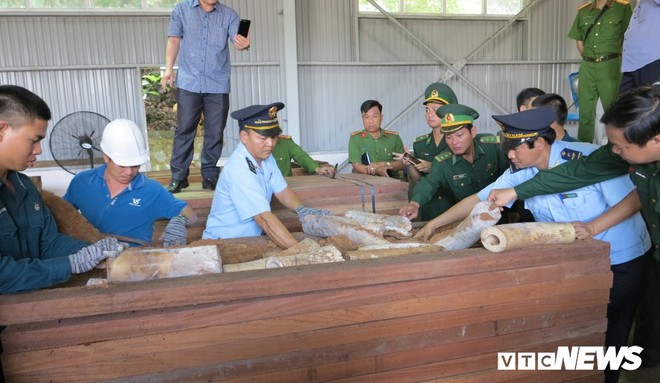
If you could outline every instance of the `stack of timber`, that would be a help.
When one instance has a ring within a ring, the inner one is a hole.
[[[50,382],[329,382],[602,382],[602,371],[497,370],[497,352],[555,352],[558,346],[603,345],[607,306],[611,277],[607,243],[591,240],[573,244],[532,247],[493,254],[484,249],[473,249],[278,269],[241,272],[110,285],[105,288],[65,288],[0,296],[0,322],[8,326],[2,333],[3,348],[2,363],[7,381],[19,383]]]
[[[330,210],[337,215],[342,215],[349,210],[356,210],[382,214],[398,214],[398,210],[407,203],[408,184],[397,179],[357,174],[338,174],[335,179],[317,175],[286,178],[287,183],[296,193],[305,206]],[[196,212],[200,221],[188,229],[188,243],[200,239],[206,224],[206,220],[210,211],[213,195],[213,191],[201,189],[201,179],[196,176],[190,176],[191,186],[175,196],[187,202]],[[302,231],[301,224],[296,214],[285,207],[273,197],[272,206],[272,212],[282,221],[289,231]],[[159,239],[168,221],[160,221],[155,223],[153,239],[154,243],[159,243]],[[156,180],[165,184],[170,181],[168,177],[155,176]]]

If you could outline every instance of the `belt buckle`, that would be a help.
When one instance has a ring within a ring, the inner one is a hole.
[[[605,57],[606,56],[601,56],[596,58],[595,58],[594,62],[598,63],[602,62]]]

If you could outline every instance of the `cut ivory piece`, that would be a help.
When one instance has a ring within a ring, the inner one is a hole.
[[[303,232],[309,235],[320,237],[328,237],[340,235],[344,235],[354,242],[359,246],[385,244],[389,244],[390,242],[381,237],[373,231],[365,228],[358,224],[355,220],[343,217],[333,216],[307,215],[302,220],[302,224]]]
[[[217,246],[200,246],[196,247],[176,248],[128,249],[115,258],[108,258],[107,263],[107,275],[108,281],[117,282],[137,281],[166,278],[200,275],[223,272],[220,255]]]
[[[484,229],[481,234],[481,239],[484,246],[489,251],[496,252],[536,245],[555,244],[566,244],[574,242],[576,235],[574,227],[571,223],[549,223],[535,222],[533,223],[522,223],[499,225]]]
[[[350,210],[343,215],[347,218],[354,220],[356,223],[365,228],[373,231],[381,235],[385,234],[389,232],[394,232],[402,236],[407,237],[411,237],[412,223],[407,217],[396,215],[391,215],[377,214]]]
[[[460,224],[453,229],[444,237],[434,243],[437,246],[442,246],[446,251],[466,249],[470,247],[479,240],[482,230],[488,227],[494,226],[501,217],[501,213],[498,207],[490,209],[491,202],[484,201],[476,204],[468,217],[463,220]]]
[[[241,263],[224,265],[223,270],[226,272],[231,272],[263,269],[306,265],[326,263],[339,262],[345,261],[340,252],[335,246],[329,245],[320,248],[311,252],[307,252],[291,255],[271,256],[267,258]]]

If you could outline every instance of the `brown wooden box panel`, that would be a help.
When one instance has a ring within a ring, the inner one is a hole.
[[[538,247],[495,254],[482,249],[330,264],[111,285],[107,288],[63,288],[0,297],[0,321],[9,325],[3,333],[3,364],[8,382],[217,382],[284,382],[327,381],[366,382],[417,382],[422,381],[477,382],[531,381],[560,382],[600,377],[600,371],[496,371],[497,352],[552,351],[558,346],[602,344],[611,277],[607,243],[588,241],[570,245]]]

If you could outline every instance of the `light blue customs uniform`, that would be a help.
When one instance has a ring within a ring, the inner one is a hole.
[[[613,179],[564,193],[532,197],[525,200],[525,207],[530,210],[538,222],[589,222],[601,215],[619,202],[635,189],[629,176],[625,175]],[[610,259],[612,265],[627,262],[644,254],[651,247],[651,241],[640,212],[630,218],[593,237],[610,243]],[[552,144],[549,163],[552,168],[583,155],[587,155],[599,147],[591,144],[572,142],[556,141]],[[493,183],[482,190],[478,194],[480,201],[486,201],[491,190],[511,188],[533,178],[540,171],[536,168],[525,168],[513,172],[509,169]]]
[[[271,211],[270,203],[273,194],[282,191],[288,186],[278,167],[275,159],[272,155],[261,162],[260,166],[243,144],[239,143],[220,175],[214,195],[210,213],[207,220],[207,224],[202,239],[223,239],[243,237],[259,236],[263,234],[262,228],[258,225],[253,217],[264,212]]]

